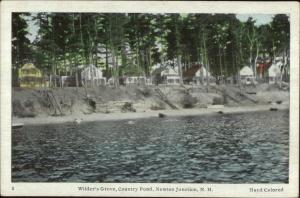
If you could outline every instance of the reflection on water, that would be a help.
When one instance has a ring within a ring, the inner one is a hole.
[[[12,146],[12,182],[19,182],[148,182],[220,183],[288,183],[288,151],[289,147],[288,118],[288,111],[279,111],[277,112],[263,112],[240,114],[205,116],[188,116],[190,117],[139,119],[133,124],[128,124],[128,120],[82,123],[81,125],[65,124],[30,126],[26,126],[21,129],[13,131]]]

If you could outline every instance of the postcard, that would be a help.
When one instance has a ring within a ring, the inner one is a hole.
[[[299,2],[221,2],[170,1],[1,1],[1,196],[46,196],[163,197],[298,197],[299,173]]]

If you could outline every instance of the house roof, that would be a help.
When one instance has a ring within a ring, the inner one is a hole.
[[[29,63],[25,64],[22,68],[20,68],[18,72],[19,72],[19,78],[32,77],[42,77],[42,72],[31,63]]]
[[[204,67],[200,67],[202,68],[196,72],[196,76],[198,77],[203,76],[207,76],[205,75],[210,76],[211,76],[211,73],[207,70],[205,66],[202,66]]]
[[[190,68],[184,71],[183,73],[183,77],[192,77],[196,76],[197,71],[203,66],[201,64],[197,64],[195,65],[194,65]]]
[[[271,67],[272,63],[273,62],[261,62],[257,63],[257,66],[255,67],[260,68],[264,71],[267,70]]]
[[[30,63],[26,63],[26,65],[25,63],[23,67],[21,67],[21,70],[33,70],[31,69],[36,70],[40,70],[38,69],[33,65],[35,64]]]
[[[240,71],[240,75],[243,76],[252,75],[253,77],[254,74],[252,69],[248,66],[244,66]]]
[[[155,68],[152,72],[151,71],[152,75],[161,74],[161,72],[166,68],[162,67],[159,67],[161,68]]]
[[[165,68],[166,69],[162,71],[161,74],[162,76],[173,75],[178,75],[178,67],[171,68],[173,67],[169,66]]]

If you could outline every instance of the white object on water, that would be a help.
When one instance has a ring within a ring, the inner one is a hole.
[[[135,122],[130,120],[131,121],[126,122],[129,124],[135,124]]]
[[[12,127],[13,129],[22,128],[24,124],[22,123],[12,123]]]

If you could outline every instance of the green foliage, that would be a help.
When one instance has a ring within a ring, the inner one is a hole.
[[[257,26],[251,17],[245,22],[240,22],[234,14],[160,14],[138,13],[39,13],[35,14],[23,13],[13,13],[12,20],[12,61],[15,68],[19,68],[21,63],[31,60],[46,74],[67,75],[73,74],[79,71],[78,65],[86,65],[93,64],[97,67],[105,68],[106,77],[117,77],[121,75],[151,75],[150,68],[157,63],[163,63],[168,60],[176,60],[180,54],[183,68],[188,68],[199,62],[205,64],[213,75],[220,75],[229,76],[237,73],[241,67],[247,64],[254,68],[258,56],[274,56],[289,49],[290,28],[288,15],[275,15],[273,21],[269,24]],[[30,16],[38,27],[38,37],[31,45],[26,36],[28,26],[23,16]]]
[[[14,13],[16,12],[12,13],[12,71],[13,69],[12,76],[12,80],[13,86],[17,86],[19,85],[18,80],[18,70],[26,61],[30,60],[31,56],[29,44],[30,42],[28,38],[25,36],[28,34],[27,29],[28,25],[23,17],[28,15],[29,14],[19,13]]]

